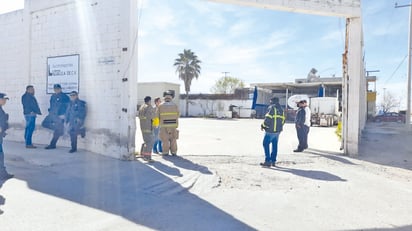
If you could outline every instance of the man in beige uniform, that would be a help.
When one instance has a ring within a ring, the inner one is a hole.
[[[140,126],[144,142],[141,154],[144,160],[151,161],[151,155],[152,149],[154,142],[153,132],[152,121],[153,120],[155,111],[151,104],[151,97],[147,95],[144,99],[144,104],[140,107],[139,112]]]
[[[159,118],[159,123],[160,129],[159,136],[162,142],[162,155],[168,155],[170,149],[170,153],[175,157],[177,153],[177,149],[178,129],[177,131],[178,125],[179,111],[178,107],[172,100],[174,96],[174,92],[170,90],[163,93],[164,98],[164,102],[157,107],[156,113],[156,117]]]

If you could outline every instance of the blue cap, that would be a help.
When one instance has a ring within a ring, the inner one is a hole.
[[[76,91],[72,91],[72,93],[71,91],[69,95],[72,96],[77,96],[78,94],[78,92]]]
[[[55,89],[61,89],[62,88],[60,84],[54,84],[53,87]]]
[[[5,93],[0,93],[0,99],[7,99],[8,100],[9,99],[6,95]]]

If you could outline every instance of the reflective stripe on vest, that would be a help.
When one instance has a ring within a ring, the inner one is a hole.
[[[142,129],[142,132],[145,133],[152,133],[152,130],[144,129]]]
[[[175,123],[173,124],[164,124],[159,127],[163,128],[177,128],[177,124]]]
[[[178,112],[162,112],[164,113],[160,113],[160,116],[174,115],[178,115]]]
[[[274,114],[273,116],[268,113],[264,116],[270,118],[274,120],[274,130],[276,133],[277,123],[277,118],[281,118],[282,120],[282,124],[284,124],[285,118],[284,113],[283,111],[282,115],[278,115],[277,113],[277,109],[278,108],[274,107]]]

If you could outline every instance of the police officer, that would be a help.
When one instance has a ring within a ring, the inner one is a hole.
[[[13,177],[13,175],[8,173],[6,170],[4,162],[4,155],[3,148],[2,143],[3,145],[3,139],[6,135],[6,131],[8,128],[8,122],[9,116],[4,111],[2,107],[3,106],[4,106],[9,98],[4,93],[0,93],[0,180],[5,180],[9,179]]]
[[[44,148],[47,149],[55,149],[56,147],[57,142],[60,136],[63,135],[64,131],[64,121],[65,117],[64,116],[66,112],[68,104],[69,104],[70,100],[68,96],[62,92],[62,89],[60,84],[54,84],[54,91],[55,93],[51,96],[50,101],[49,115],[51,116],[54,126],[53,125],[54,134],[53,132],[53,137],[49,145]]]
[[[70,139],[71,139],[71,148],[69,152],[70,153],[76,152],[77,150],[77,136],[80,134],[83,138],[85,135],[85,130],[84,123],[86,116],[86,102],[82,100],[80,100],[78,96],[78,92],[74,91],[73,90],[70,94],[70,102],[66,112],[65,118],[66,123],[68,123]]]
[[[156,112],[156,116],[159,120],[159,124],[160,128],[159,136],[162,142],[162,155],[169,155],[169,150],[174,157],[177,153],[177,149],[178,129],[177,131],[178,125],[179,111],[178,107],[172,100],[174,96],[174,91],[169,90],[163,93],[164,98],[164,102],[159,105]]]
[[[267,110],[264,121],[261,125],[261,130],[265,131],[263,142],[264,151],[265,155],[265,161],[259,164],[265,167],[275,166],[277,158],[278,148],[278,144],[279,136],[283,129],[283,126],[285,122],[285,116],[284,112],[279,103],[279,98],[275,97],[270,100],[270,105]],[[270,144],[272,144],[272,149],[270,152]]]

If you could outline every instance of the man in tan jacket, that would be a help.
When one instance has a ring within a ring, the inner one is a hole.
[[[155,111],[151,104],[151,97],[147,95],[144,99],[144,104],[139,108],[139,112],[140,126],[144,142],[141,154],[144,160],[149,161],[153,160],[151,158],[152,149],[154,142],[153,132],[152,121],[153,120]]]
[[[169,151],[175,157],[177,153],[177,149],[178,129],[177,131],[178,125],[179,111],[178,107],[172,100],[174,96],[174,92],[170,90],[163,93],[164,99],[164,103],[160,104],[156,111],[156,118],[159,118],[159,122],[160,130],[159,136],[162,142],[162,155],[169,155]]]

